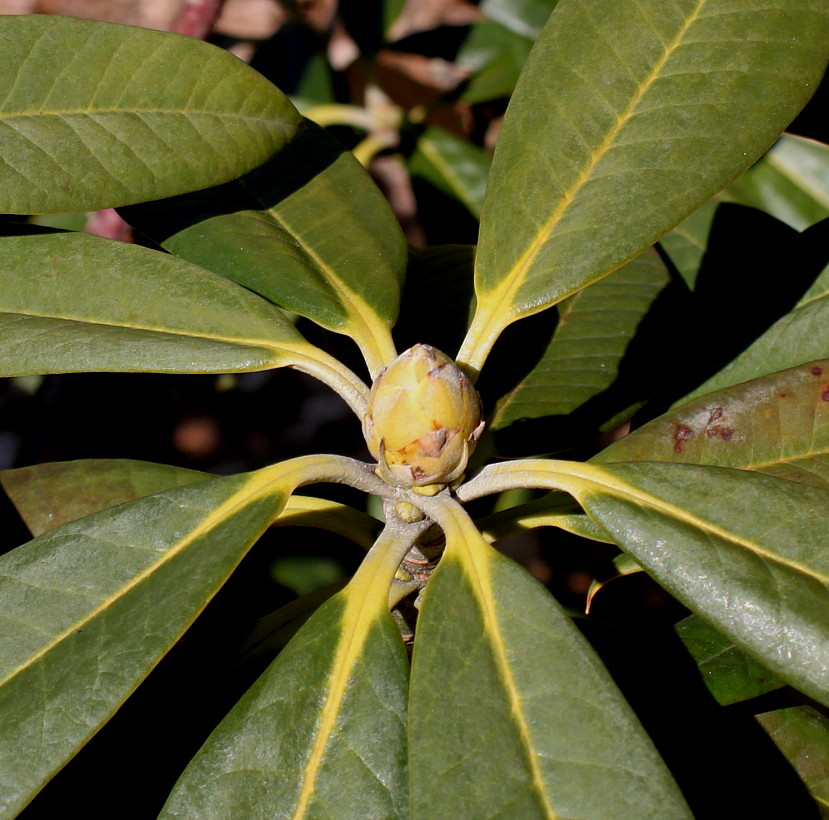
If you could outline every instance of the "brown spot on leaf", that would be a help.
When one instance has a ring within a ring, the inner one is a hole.
[[[723,410],[720,406],[711,411],[708,421],[708,425],[710,425],[721,418],[723,414]]]
[[[810,371],[812,375],[816,376],[820,376],[822,375],[824,371],[822,367],[816,365],[812,367]]]
[[[824,401],[829,402],[829,386],[825,387],[824,387],[821,393],[821,399]]]
[[[694,432],[691,428],[684,425],[676,425],[673,437],[674,444],[673,449],[675,453],[683,453],[683,443],[693,437]]]
[[[719,436],[724,441],[728,441],[733,437],[734,431],[730,428],[723,425],[715,425],[707,430],[706,432],[709,437]]]
[[[787,398],[788,396],[789,395],[785,392],[781,392],[778,394],[779,398]]]

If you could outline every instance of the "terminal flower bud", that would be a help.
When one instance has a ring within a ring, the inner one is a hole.
[[[483,431],[482,410],[478,394],[468,378],[449,357],[431,346],[418,344],[402,354],[383,371],[372,387],[363,429],[370,452],[378,461],[377,474],[389,484],[404,487],[419,487],[453,482],[463,475],[469,456]]]

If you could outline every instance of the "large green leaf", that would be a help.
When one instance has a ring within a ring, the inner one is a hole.
[[[426,130],[419,138],[409,162],[410,172],[415,176],[424,179],[446,194],[460,201],[476,218],[480,217],[490,160],[484,150],[440,128],[433,127]]]
[[[387,611],[389,589],[396,567],[412,542],[385,531],[347,588],[322,605],[214,732],[184,772],[160,817],[203,817],[238,816],[284,818],[337,817],[397,818],[406,816],[405,737],[408,666],[401,638]]]
[[[486,20],[472,26],[469,34],[458,51],[454,63],[472,73],[460,96],[463,102],[473,105],[511,96],[532,47],[532,40],[530,36],[518,34],[493,20]],[[549,6],[542,22],[546,22],[552,4],[547,0],[539,0]]]
[[[0,483],[33,535],[37,536],[69,522],[123,503],[177,487],[213,478],[209,474],[183,468],[126,459],[88,459],[68,462],[56,462],[0,471]]]
[[[829,718],[809,706],[798,706],[762,713],[756,718],[794,768],[815,800],[822,818],[829,818]]]
[[[64,524],[90,514],[149,495],[211,478],[209,474],[184,468],[127,459],[86,459],[68,462],[56,462],[9,470],[0,471],[0,483],[33,535],[37,536]],[[377,538],[381,524],[377,519],[345,505],[319,498],[293,494],[274,525],[316,527],[340,534],[368,550]]]
[[[649,462],[600,465],[526,459],[486,469],[468,485],[467,492],[474,492],[475,485],[493,492],[519,485],[563,489],[573,494],[586,511],[657,581],[724,635],[786,682],[829,705],[829,667],[825,650],[829,642],[829,558],[825,522],[829,501],[828,489],[753,472],[720,467]]]
[[[414,651],[409,709],[410,793],[412,819],[497,817],[510,818],[600,817],[612,810],[613,818],[678,818],[690,816],[676,785],[606,670],[554,599],[524,570],[488,546],[458,506],[423,504],[445,531],[448,547],[424,594]]]
[[[779,688],[784,684],[755,660],[738,649],[733,642],[712,628],[696,615],[690,615],[675,625],[677,633],[696,663],[706,686],[721,705],[727,705],[750,699]]]
[[[667,461],[713,465],[757,471],[829,489],[829,359],[824,359],[750,381],[707,395],[676,408],[609,446],[592,459],[597,462]]]
[[[162,197],[227,181],[259,164],[291,138],[300,120],[290,102],[270,83],[231,54],[191,38],[139,28],[52,16],[0,16],[0,55],[3,67],[0,85],[0,211],[8,214],[92,210]]]
[[[39,373],[106,371],[197,373],[258,370],[289,365],[315,372],[357,400],[366,390],[333,359],[305,341],[277,308],[229,280],[174,257],[145,248],[70,232],[7,236],[0,238],[0,376],[12,376]]]
[[[58,769],[104,724],[181,635],[238,564],[248,548],[282,508],[288,495],[309,469],[318,471],[321,456],[278,465],[250,474],[201,482],[130,502],[57,528],[0,557],[0,720],[4,726],[0,746],[0,818],[14,816]]]
[[[482,216],[476,276],[479,310],[459,358],[478,371],[495,339],[509,322],[552,305],[631,259],[730,181],[766,150],[812,94],[829,57],[829,14],[822,0],[777,0],[759,7],[753,0],[680,0],[667,8],[662,0],[561,0],[535,46],[510,104],[495,155]]]
[[[657,253],[651,249],[611,275],[574,295],[560,305],[558,325],[551,341],[535,368],[508,394],[499,402],[491,423],[493,429],[503,428],[519,420],[569,415],[610,388],[618,376],[621,362],[643,319],[669,281],[669,275]]]
[[[795,308],[776,322],[752,344],[726,366],[683,399],[683,403],[689,400],[754,378],[786,369],[802,363],[829,357],[829,334],[826,329],[829,322],[829,266],[827,266],[800,300]]]
[[[396,357],[389,329],[396,319],[407,256],[405,238],[387,202],[358,161],[320,127],[307,121],[302,131],[285,149],[251,173],[226,185],[188,196],[131,207],[122,211],[127,220],[175,254],[243,285],[282,307],[309,318],[331,330],[351,336],[363,350],[373,374]]]
[[[829,146],[816,141],[784,133],[779,140],[765,156],[721,194],[722,200],[736,202],[764,210],[800,231],[829,216]]]

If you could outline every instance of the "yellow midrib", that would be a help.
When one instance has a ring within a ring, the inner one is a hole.
[[[376,376],[383,367],[387,365],[395,358],[396,354],[388,327],[380,321],[370,322],[367,317],[377,316],[368,304],[346,285],[331,266],[322,258],[314,248],[306,243],[301,232],[297,231],[283,216],[273,209],[266,211],[277,225],[298,241],[303,251],[325,276],[325,280],[333,289],[343,304],[349,322],[348,333],[360,346],[372,376]],[[343,331],[333,326],[331,329]]]
[[[286,480],[290,472],[283,476],[272,477],[274,470],[266,468],[262,473],[253,474],[251,480],[224,502],[213,510],[189,533],[161,555],[158,559],[135,576],[113,594],[102,600],[82,618],[74,622],[67,629],[55,636],[36,653],[27,658],[25,662],[12,669],[0,682],[0,687],[36,663],[64,640],[84,627],[169,562],[200,537],[231,516],[235,511],[271,490],[278,492],[276,486],[272,487],[279,479]]]
[[[313,796],[327,746],[336,726],[351,673],[364,648],[370,628],[384,611],[388,596],[387,590],[378,595],[379,590],[390,583],[389,574],[378,560],[376,554],[365,559],[362,569],[368,570],[358,574],[341,594],[346,596],[346,602],[340,619],[344,626],[328,680],[328,686],[320,720],[303,774],[303,779],[292,820],[301,820],[305,817]]]
[[[569,491],[580,501],[594,486],[605,492],[614,491],[622,500],[635,502],[647,506],[681,523],[689,525],[719,539],[747,549],[759,557],[805,574],[825,583],[829,583],[829,576],[825,576],[808,567],[762,548],[759,544],[722,528],[664,500],[638,489],[611,475],[601,468],[589,464],[570,462],[556,462],[554,467],[538,469],[539,462],[532,466],[522,465],[509,465],[510,469],[503,472],[519,472],[527,474],[528,485]]]
[[[294,340],[283,342],[272,340],[241,337],[233,337],[190,331],[183,329],[158,327],[147,325],[141,325],[123,321],[114,321],[110,322],[85,318],[78,316],[57,316],[32,312],[29,308],[24,311],[14,310],[0,310],[0,315],[11,315],[18,316],[119,329],[132,330],[150,333],[157,333],[175,337],[178,336],[200,340],[212,341],[230,344],[234,346],[249,346],[282,352],[288,349],[294,348],[301,350],[311,346],[307,343],[304,345]]]
[[[476,315],[468,336],[475,347],[480,346],[477,339],[489,347],[512,318],[512,309],[516,293],[525,282],[530,269],[557,224],[561,221],[577,195],[591,177],[599,162],[605,155],[625,125],[629,122],[644,96],[658,78],[670,58],[679,46],[690,28],[699,17],[708,0],[698,0],[697,4],[671,41],[666,44],[662,55],[641,83],[600,144],[589,156],[583,169],[563,195],[554,209],[506,275],[491,292],[479,295],[479,310],[480,318]],[[480,357],[467,354],[463,361],[474,362]],[[464,349],[468,347],[465,340]]]
[[[521,700],[517,695],[518,688],[511,672],[504,643],[493,604],[494,598],[490,580],[490,562],[486,553],[475,547],[479,545],[490,550],[473,522],[447,516],[447,550],[465,550],[468,560],[464,562],[482,611],[486,633],[494,650],[493,655],[510,704],[510,711],[518,731],[522,747],[531,775],[533,786],[548,820],[555,820],[558,816],[549,801],[546,787],[534,748],[531,732],[524,716]],[[454,538],[450,535],[451,529],[455,529]]]

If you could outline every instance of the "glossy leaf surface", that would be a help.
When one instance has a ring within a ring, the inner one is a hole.
[[[278,512],[293,487],[290,467],[279,466],[256,473],[202,482],[139,500],[57,528],[0,557],[4,605],[0,622],[0,711],[4,728],[0,748],[0,770],[4,786],[0,798],[0,817],[11,817],[30,800],[48,778],[68,760],[114,712],[171,647],[230,574],[250,546]]]
[[[176,194],[227,181],[259,164],[291,138],[300,120],[293,106],[272,84],[229,53],[188,37],[139,28],[53,16],[0,16],[0,52],[4,68],[0,81],[0,212],[29,213],[93,210]]]
[[[34,537],[82,517],[149,495],[212,478],[209,474],[183,468],[126,459],[90,459],[67,462],[56,462],[15,469],[0,471],[0,483]]]
[[[613,444],[594,457],[594,462],[667,461],[713,465],[761,472],[829,489],[829,359],[824,359],[718,391],[687,403],[658,418]]]
[[[669,279],[668,273],[656,252],[649,250],[611,275],[574,295],[560,305],[558,326],[538,365],[499,403],[491,424],[495,430],[522,419],[568,415],[611,387],[619,372],[619,366],[638,327]]]
[[[405,817],[405,734],[408,664],[400,636],[387,611],[388,587],[403,553],[381,538],[347,588],[322,605],[211,735],[181,777],[160,817],[195,817],[237,815],[283,818],[328,817]]]
[[[829,490],[752,472],[717,467],[653,463],[565,466],[559,486],[570,489],[591,516],[666,589],[779,677],[823,703],[829,702],[829,670],[825,663],[825,648],[829,635],[829,554],[823,521],[829,505]]]
[[[445,510],[436,514],[447,537],[447,550],[425,592],[413,658],[409,727],[411,817],[417,820],[438,817],[505,817],[538,818],[602,816],[611,805],[614,817],[686,817],[690,815],[670,775],[601,663],[552,597],[521,568],[486,545],[472,524]]]
[[[746,700],[782,687],[782,682],[761,665],[736,647],[733,642],[710,627],[696,615],[691,615],[676,624],[676,631],[697,664],[706,686],[722,706]]]
[[[262,369],[285,363],[287,349],[309,347],[282,314],[270,304],[221,277],[176,258],[144,248],[73,232],[0,237],[0,342],[3,351],[0,373],[4,376],[37,373],[100,371],[213,372]]]
[[[127,459],[86,459],[77,461],[48,463],[10,470],[0,471],[0,483],[33,535],[38,535],[81,517],[158,492],[212,478],[209,474],[184,468]],[[368,550],[375,541],[381,527],[380,522],[371,516],[342,504],[309,496],[293,494],[274,525],[320,528],[343,535]]]
[[[475,498],[475,490],[494,492],[516,486],[532,486],[566,490],[658,582],[711,625],[785,681],[824,703],[829,702],[829,670],[825,663],[825,648],[829,635],[829,555],[823,519],[829,506],[829,489],[753,472],[719,467],[649,462],[600,465],[560,461],[524,460],[488,467],[467,485],[465,492]]]
[[[813,796],[822,817],[829,815],[829,718],[807,705],[776,710],[758,715],[757,719],[791,764]]]
[[[829,13],[819,0],[780,0],[760,8],[751,0],[683,0],[668,8],[659,0],[608,2],[601,0],[561,0],[536,44],[511,102],[493,162],[482,218],[476,275],[479,310],[460,358],[477,370],[502,329],[517,318],[544,309],[608,273],[635,256],[741,172],[763,153],[809,98],[826,64],[829,38]]]
[[[286,309],[306,317],[331,330],[351,336],[363,350],[374,372],[395,357],[389,330],[396,320],[407,255],[404,236],[384,197],[356,159],[319,127],[307,121],[301,132],[285,149],[255,171],[227,185],[179,198],[124,209],[125,218],[176,255],[233,280]]]
[[[829,216],[829,146],[819,142],[789,134],[784,134],[764,157],[723,192],[721,196],[726,201],[732,201],[764,210],[800,231]]]

